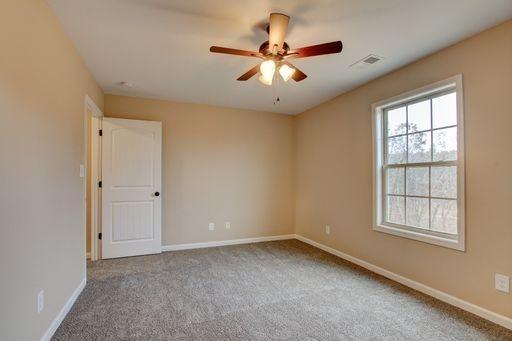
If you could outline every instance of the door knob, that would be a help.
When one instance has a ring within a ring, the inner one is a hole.
[[[154,195],[158,197],[160,194],[159,192],[155,192]]]

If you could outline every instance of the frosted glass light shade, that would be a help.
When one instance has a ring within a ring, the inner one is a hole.
[[[295,71],[295,69],[290,67],[286,64],[284,64],[279,67],[279,73],[285,82],[286,82],[291,78]]]
[[[267,78],[263,75],[262,74],[259,78],[259,81],[263,84],[268,85],[272,85],[273,76],[272,78]]]
[[[273,77],[275,72],[276,66],[275,62],[272,60],[267,60],[263,62],[262,62],[260,66],[260,69],[261,75],[259,79],[263,84],[270,85],[272,84]]]

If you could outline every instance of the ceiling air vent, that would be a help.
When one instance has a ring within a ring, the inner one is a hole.
[[[350,67],[354,67],[358,69],[365,68],[370,66],[382,60],[384,58],[376,55],[371,54],[352,64]]]

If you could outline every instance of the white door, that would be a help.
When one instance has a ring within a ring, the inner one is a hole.
[[[111,258],[160,253],[161,249],[161,176],[161,122],[108,118],[103,118],[102,137],[102,258]]]

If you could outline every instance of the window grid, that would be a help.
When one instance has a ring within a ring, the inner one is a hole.
[[[457,202],[457,197],[453,198],[445,197],[432,196],[432,167],[441,166],[457,166],[457,160],[453,161],[434,161],[434,131],[457,127],[457,125],[450,125],[434,128],[433,121],[433,99],[455,92],[455,90],[449,90],[440,92],[384,109],[384,123],[382,127],[384,131],[383,162],[383,193],[384,219],[386,223],[414,229],[425,230],[426,228],[407,224],[407,198],[419,198],[428,199],[428,230],[443,235],[454,235],[450,233],[440,232],[432,230],[432,199],[449,200]],[[425,133],[427,132],[430,134],[430,161],[409,163],[409,135]],[[428,196],[414,195],[407,194],[407,170],[414,167],[428,167]],[[430,129],[409,132],[409,105],[429,100],[429,109]],[[405,163],[396,163],[388,164],[388,139],[398,137],[405,137]],[[405,133],[393,135],[388,135],[388,113],[392,110],[405,107]],[[388,194],[387,179],[388,170],[393,168],[404,168],[403,177],[403,195],[399,194]],[[403,198],[404,204],[403,225],[389,221],[388,197],[399,197]]]
[[[432,131],[433,132],[438,130],[442,130],[450,128],[454,128],[458,126],[456,125],[447,125],[449,126],[444,126],[436,128],[424,130],[416,131],[412,133],[407,133],[392,135],[386,136],[386,138],[390,138],[401,137],[405,136],[410,135],[428,132]],[[387,109],[386,111],[388,111]]]

